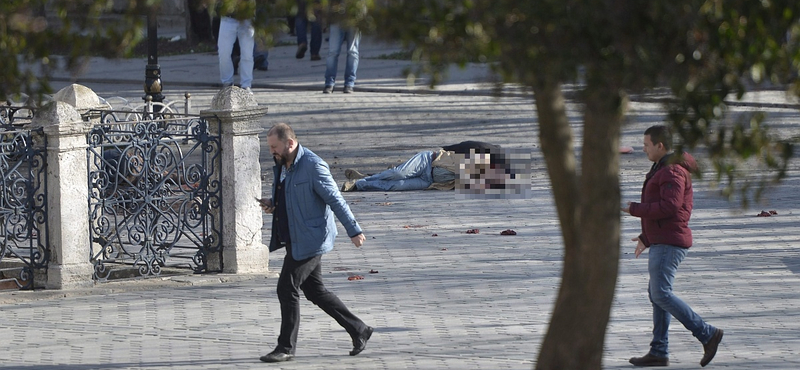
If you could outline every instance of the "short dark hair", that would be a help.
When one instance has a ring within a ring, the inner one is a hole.
[[[669,130],[666,126],[660,125],[656,125],[648,128],[644,133],[644,135],[648,135],[652,143],[655,144],[662,143],[667,151],[672,148],[672,136]]]
[[[272,126],[268,131],[267,136],[275,135],[280,142],[285,142],[290,139],[296,141],[297,141],[296,135],[293,130],[288,124],[284,123],[279,123]]]

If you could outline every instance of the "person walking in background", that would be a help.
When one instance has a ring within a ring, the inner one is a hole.
[[[343,93],[353,93],[359,61],[359,45],[361,36],[360,32],[357,28],[346,26],[345,9],[341,1],[331,1],[330,9],[328,13],[329,35],[329,48],[326,62],[325,83],[323,93],[332,93],[334,89],[338,65],[338,59],[343,45],[346,45],[346,63],[344,73],[344,82]]]
[[[268,60],[269,52],[266,43],[254,36],[253,61],[255,70],[266,71],[268,70]],[[233,65],[233,74],[238,76],[238,68],[241,54],[238,39],[234,41],[232,49],[231,58]],[[215,16],[211,21],[214,32],[215,38],[218,42],[220,27],[221,20],[219,16]],[[265,10],[263,5],[257,5],[257,12]],[[254,31],[256,27],[254,24]]]
[[[234,44],[238,39],[240,50],[245,51],[240,53],[240,59],[238,71],[240,76],[240,86],[249,92],[252,84],[254,61],[252,50],[254,50],[254,29],[252,21],[256,13],[256,7],[255,0],[244,0],[233,3],[228,7],[218,9],[221,16],[217,46],[218,50],[220,77],[223,87],[232,86],[234,82],[234,64],[231,57]]]
[[[292,36],[296,36],[295,30],[296,26],[295,24],[296,16],[291,14],[286,16],[288,31],[289,29],[289,35]]]
[[[253,52],[254,68],[255,70],[264,71],[268,71],[268,60],[269,52],[265,47],[262,51],[257,47],[255,47]]]
[[[713,359],[723,336],[723,331],[708,324],[687,304],[674,294],[672,285],[677,269],[692,245],[692,234],[688,225],[691,215],[693,203],[693,192],[691,174],[697,167],[694,158],[689,153],[678,154],[670,152],[672,143],[671,136],[666,126],[656,125],[647,129],[644,134],[644,151],[650,161],[654,162],[644,182],[640,203],[630,202],[621,210],[641,219],[642,234],[631,240],[637,242],[634,257],[638,258],[645,249],[649,249],[648,258],[649,283],[648,292],[653,309],[653,339],[650,345],[650,350],[645,356],[632,358],[628,361],[635,366],[669,366],[668,333],[671,317],[675,317],[703,344],[704,352],[700,365],[704,367]]]
[[[268,60],[269,54],[267,42],[264,39],[263,35],[258,36],[258,34],[254,36],[254,46],[253,51],[254,69],[261,71],[268,71]],[[256,7],[256,19],[262,21],[268,18],[266,3],[259,1]],[[254,25],[254,30],[264,26],[264,25],[258,24]]]
[[[319,53],[321,48],[322,30],[320,19],[320,4],[319,0],[313,0],[312,8],[310,14],[307,6],[308,0],[297,0],[298,11],[295,20],[296,32],[298,48],[296,54],[296,59],[303,59],[307,50],[310,46],[310,59],[313,61],[321,60]],[[310,45],[308,41],[308,31],[309,25],[311,30]]]
[[[253,59],[253,66],[254,70],[264,71],[268,71],[268,61],[269,51],[264,48],[264,50],[259,50],[262,49],[258,47],[258,41],[254,42]],[[238,41],[235,41],[231,57],[232,62],[234,71],[233,74],[238,76],[238,66],[240,62],[240,51]]]
[[[362,246],[366,238],[339,190],[330,172],[328,164],[310,150],[300,145],[292,128],[283,122],[271,127],[267,134],[267,142],[276,164],[274,168],[273,197],[259,201],[263,211],[273,214],[271,240],[269,246],[271,252],[285,247],[286,252],[277,288],[281,312],[281,324],[277,347],[270,353],[259,359],[264,362],[282,362],[292,360],[295,355],[300,316],[299,291],[303,292],[308,299],[337,321],[345,329],[352,339],[353,348],[349,354],[354,357],[363,351],[374,330],[351,312],[335,294],[327,290],[322,281],[321,264],[322,255],[332,250],[337,233],[334,216],[342,223],[352,243],[357,247]]]

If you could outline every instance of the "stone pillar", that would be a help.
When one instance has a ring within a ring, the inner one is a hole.
[[[90,110],[95,109],[109,109],[111,108],[107,103],[103,103],[95,92],[88,87],[78,84],[71,84],[58,91],[53,97],[54,101],[59,101],[67,103],[75,108],[79,114],[84,115]]]
[[[86,137],[92,125],[83,121],[80,115],[72,105],[59,101],[50,103],[37,112],[30,126],[42,127],[47,139],[47,186],[49,250],[51,252],[45,287],[49,289],[68,289],[92,285],[93,268],[89,258],[88,185],[86,152],[87,144]]]
[[[216,261],[217,255],[209,256],[209,269],[218,269],[221,262],[224,272],[243,274],[262,274],[268,271],[269,248],[262,243],[263,212],[254,198],[261,198],[260,140],[259,135],[263,130],[259,121],[267,112],[267,107],[259,107],[251,93],[237,87],[225,87],[212,100],[211,109],[200,112],[201,117],[207,120],[212,134],[216,134],[218,118],[221,122],[221,161],[220,166],[222,177],[222,225],[223,261]]]

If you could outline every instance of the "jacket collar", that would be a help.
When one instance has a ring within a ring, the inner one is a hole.
[[[297,154],[293,163],[291,167],[290,165],[290,169],[294,168],[294,167],[301,159],[304,155],[305,154],[305,150],[303,146],[298,143],[297,152]]]
[[[664,167],[664,165],[669,163],[670,160],[674,153],[667,153],[657,162],[652,165],[651,169],[648,173],[646,177],[648,179],[654,175],[656,171],[663,167]]]

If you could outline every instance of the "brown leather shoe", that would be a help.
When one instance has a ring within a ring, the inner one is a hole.
[[[356,184],[356,180],[348,180],[342,185],[341,190],[343,192],[357,191]]]
[[[352,180],[356,180],[361,179],[366,177],[365,175],[354,169],[347,169],[346,168],[345,173],[346,178]]]
[[[635,357],[630,359],[629,362],[635,366],[646,367],[665,366],[669,366],[669,361],[668,357],[658,357],[649,353],[642,357]]]
[[[704,355],[701,360],[700,364],[703,368],[710,363],[715,356],[716,352],[724,334],[722,329],[716,329],[710,340],[707,343],[703,344],[704,350]]]

